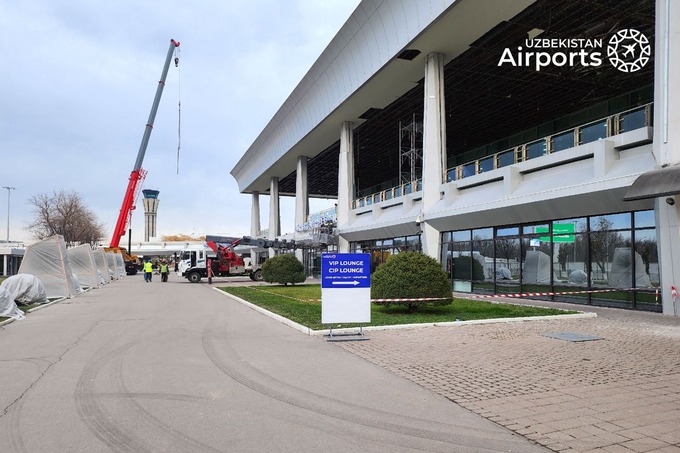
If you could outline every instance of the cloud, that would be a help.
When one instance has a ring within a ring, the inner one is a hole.
[[[0,22],[5,38],[0,44],[3,53],[0,122],[0,184],[17,187],[11,194],[11,239],[31,241],[25,226],[32,218],[29,197],[61,190],[75,190],[108,230],[112,231],[139,147],[171,37],[180,41],[180,69],[171,66],[143,164],[148,173],[145,186],[161,190],[158,218],[158,234],[203,233],[249,234],[250,230],[250,196],[240,194],[230,171],[353,11],[359,1],[333,0],[322,2],[259,0],[138,2],[123,0],[113,2],[27,0],[0,3]],[[282,198],[282,230],[293,231],[293,199]],[[140,241],[144,234],[141,201],[133,216],[133,236]],[[269,201],[265,195],[260,200],[262,227],[267,227]],[[6,193],[0,190],[0,227],[5,219]],[[181,141],[179,175],[177,161],[180,98],[181,102]]]

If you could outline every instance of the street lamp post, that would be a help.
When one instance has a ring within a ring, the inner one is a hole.
[[[9,238],[10,218],[10,198],[11,190],[16,190],[16,188],[14,187],[7,186],[3,186],[4,189],[7,189],[8,193],[7,212],[7,233],[6,242],[9,242]]]

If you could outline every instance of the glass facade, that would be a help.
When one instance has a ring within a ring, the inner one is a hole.
[[[442,265],[451,280],[454,291],[488,294],[551,293],[541,299],[654,311],[661,311],[661,301],[657,293],[660,280],[654,210],[555,220],[539,223],[446,232],[442,234]]]
[[[356,242],[350,243],[350,253],[371,253],[371,273],[381,264],[386,261],[389,256],[397,254],[404,251],[421,251],[421,243],[419,234],[412,236],[400,237],[376,240]]]

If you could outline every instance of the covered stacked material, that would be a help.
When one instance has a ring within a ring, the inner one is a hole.
[[[74,297],[82,291],[73,273],[63,237],[59,235],[55,235],[27,247],[18,273],[34,275],[43,283],[48,298]]]
[[[3,286],[0,286],[0,317],[8,317],[16,319],[20,319],[24,317],[24,312],[18,308],[11,295],[7,289]]]
[[[93,253],[97,269],[98,269],[100,277],[100,283],[103,284],[109,283],[111,280],[111,273],[107,265],[105,254],[104,250],[100,249],[95,249]]]
[[[6,289],[15,303],[19,304],[28,305],[39,303],[43,304],[49,301],[47,297],[45,288],[42,282],[36,276],[27,274],[19,274],[11,276],[4,280],[0,286]]]
[[[73,272],[76,276],[78,280],[83,287],[96,288],[100,287],[100,278],[91,246],[88,244],[82,244],[82,245],[68,249],[68,254]]]

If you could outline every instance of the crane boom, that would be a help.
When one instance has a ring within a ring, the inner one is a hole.
[[[176,49],[181,44],[177,41],[171,39],[169,48],[150,113],[139,149],[136,161],[132,171],[130,175],[128,185],[124,196],[122,205],[109,247],[118,247],[120,242],[120,238],[125,234],[127,225],[131,218],[132,212],[135,208],[136,198],[139,192],[138,187],[139,183],[143,180],[146,173],[142,168],[142,164],[148,144],[153,125],[164,87],[171,59]]]

